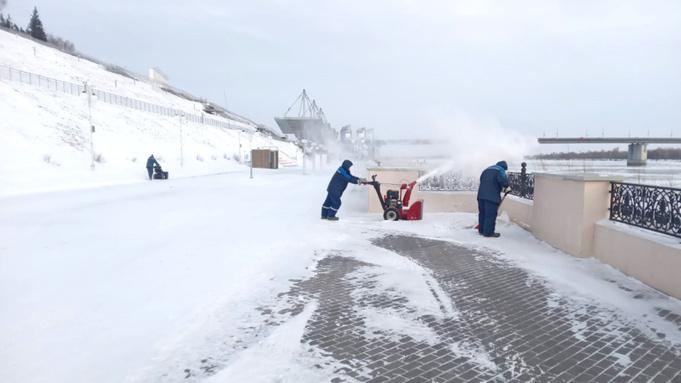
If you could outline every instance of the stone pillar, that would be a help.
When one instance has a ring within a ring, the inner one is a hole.
[[[633,143],[628,145],[628,149],[627,166],[645,166],[647,159],[647,144],[639,143]]]
[[[608,217],[610,181],[622,182],[622,177],[605,177],[594,174],[562,174],[534,173],[535,184],[532,214],[532,232],[535,237],[567,253],[577,257],[592,257],[594,253],[594,237],[596,222]]]

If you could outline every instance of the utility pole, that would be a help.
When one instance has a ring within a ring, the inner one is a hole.
[[[178,115],[179,124],[180,134],[180,145],[181,163],[182,168],[183,166],[183,140],[182,123],[182,119],[183,115],[178,111],[177,115]]]
[[[253,166],[252,149],[252,145],[253,133],[251,133],[249,141],[250,159],[250,177],[252,180],[253,176]]]
[[[91,97],[93,92],[91,88],[86,81],[84,84],[84,93],[86,93],[87,100],[88,106],[88,116],[90,136],[90,156],[91,162],[90,167],[93,172],[95,169],[94,160],[93,139],[93,135],[94,127],[92,123],[91,107],[92,101]]]
[[[239,157],[239,163],[242,164],[243,164],[242,152],[241,135],[241,133],[244,131],[241,129],[239,129],[238,134],[239,154],[238,159]]]

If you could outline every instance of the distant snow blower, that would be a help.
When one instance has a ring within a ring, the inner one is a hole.
[[[154,169],[153,179],[168,179],[169,173],[170,172],[164,171],[163,171],[160,165],[156,165],[155,164]]]
[[[383,216],[385,220],[397,221],[401,219],[404,220],[421,220],[423,212],[423,200],[418,200],[408,207],[411,194],[416,184],[416,180],[408,184],[402,183],[399,190],[387,190],[386,195],[382,196],[380,189],[380,183],[375,179],[377,175],[372,175],[372,181],[366,183],[373,186],[376,191],[382,207],[384,211]]]

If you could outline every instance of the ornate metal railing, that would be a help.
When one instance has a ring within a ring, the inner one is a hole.
[[[464,177],[461,173],[455,172],[447,172],[426,179],[418,184],[420,191],[477,191],[478,183],[474,178],[468,177]],[[534,175],[526,173],[526,163],[523,161],[521,172],[507,172],[511,189],[511,194],[528,199],[533,200],[534,194]],[[418,176],[421,177],[426,173],[421,171]]]
[[[611,182],[610,220],[620,222],[676,237],[681,238],[681,189],[615,182]]]
[[[419,191],[473,191],[477,189],[477,183],[473,178],[465,177],[460,173],[453,172],[447,172],[426,179],[418,184]],[[426,174],[425,172],[419,172],[419,177],[420,177]]]
[[[521,165],[521,172],[507,172],[508,177],[511,190],[510,194],[523,198],[533,200],[534,194],[534,178],[533,174],[527,174],[526,169],[526,164],[524,161]]]

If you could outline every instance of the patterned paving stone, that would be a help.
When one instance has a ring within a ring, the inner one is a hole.
[[[295,281],[290,291],[280,295],[292,302],[298,294],[314,298],[318,303],[317,310],[308,322],[302,342],[316,348],[343,366],[335,371],[337,375],[332,381],[341,382],[351,379],[365,382],[681,382],[681,347],[663,339],[650,338],[617,314],[592,304],[571,302],[569,297],[563,297],[523,270],[486,253],[447,242],[408,236],[393,235],[373,240],[374,245],[390,250],[417,263],[430,272],[439,286],[431,286],[431,291],[445,313],[444,300],[450,300],[455,306],[459,316],[420,315],[407,299],[394,292],[378,289],[374,265],[336,253],[320,261],[315,276],[307,280]],[[416,318],[415,322],[437,334],[437,341],[425,341],[368,328],[363,312],[368,308],[389,310]],[[659,315],[674,324],[680,319],[675,313],[660,311]],[[301,302],[286,310],[295,315],[304,309]],[[442,290],[447,297],[438,296]]]

